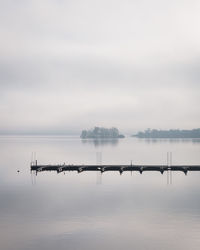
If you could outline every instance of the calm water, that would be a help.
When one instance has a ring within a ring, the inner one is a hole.
[[[173,152],[173,164],[200,164],[200,140],[165,140],[151,141],[128,138],[117,141],[83,141],[75,137],[0,137],[0,250],[56,250],[95,250],[105,249],[112,250],[132,249],[141,250],[200,250],[200,173],[190,173],[186,176],[182,173],[173,173],[172,180],[172,185],[167,185],[167,172],[163,175],[157,172],[135,173],[125,173],[121,176],[115,172],[107,172],[102,175],[92,172],[84,172],[80,174],[73,172],[66,173],[42,172],[36,177],[30,174],[30,168],[31,152],[37,152],[38,162],[42,164],[65,163],[91,164],[101,160],[98,155],[102,154],[102,163],[109,164],[129,164],[132,159],[133,164],[166,164],[166,155],[168,151]]]

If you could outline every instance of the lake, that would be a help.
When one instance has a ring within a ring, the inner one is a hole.
[[[120,250],[124,249],[149,250],[200,250],[200,172],[189,172],[186,177],[182,172],[173,172],[169,184],[166,171],[162,176],[159,172],[146,172],[142,174],[135,172],[125,172],[121,175],[117,172],[106,172],[102,174],[94,172],[83,172],[79,174],[75,172],[58,173],[52,172],[41,172],[36,176],[30,172],[31,153],[35,152],[39,164],[131,164],[159,164],[167,164],[167,152],[172,152],[172,164],[200,164],[200,140],[196,139],[178,140],[147,140],[128,137],[124,139],[95,141],[91,140],[82,140],[78,137],[56,136],[0,136],[0,249],[5,250],[85,250]]]

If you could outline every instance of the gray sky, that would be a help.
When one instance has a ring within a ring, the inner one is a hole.
[[[84,128],[89,128],[96,125],[103,126],[116,126],[123,132],[130,132],[148,128],[184,128],[188,129],[200,127],[200,5],[200,0],[103,0],[99,1],[93,0],[18,0],[0,0],[0,128],[0,132],[44,131],[77,132]]]

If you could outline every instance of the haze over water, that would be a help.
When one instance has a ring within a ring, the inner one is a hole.
[[[96,155],[102,153],[102,164],[130,164],[132,159],[132,164],[166,164],[166,156],[168,151],[173,153],[173,164],[200,164],[200,140],[147,140],[132,138],[127,138],[116,141],[107,141],[98,144],[91,140],[82,140],[77,137],[48,136],[44,137],[9,137],[1,136],[0,141],[0,243],[2,250],[52,250],[57,249],[61,250],[68,249],[98,250],[102,249],[117,250],[125,249],[158,250],[198,250],[200,243],[200,201],[199,197],[200,187],[200,172],[190,173],[186,176],[179,172],[172,172],[172,184],[167,186],[167,173],[162,174],[155,172],[146,172],[141,175],[135,172],[131,173],[124,173],[120,176],[118,172],[105,172],[102,176],[95,172],[84,172],[79,174],[75,172],[58,173],[50,172],[42,172],[35,176],[30,173],[31,152],[37,152],[38,162],[42,164],[77,164],[91,164],[96,163]]]
[[[117,172],[106,172],[102,174],[94,172],[67,172],[58,174],[54,172],[41,172],[36,176],[30,173],[31,152],[36,152],[39,164],[143,164],[167,164],[167,152],[172,152],[172,164],[200,164],[200,140],[146,140],[127,137],[121,140],[82,140],[78,137],[56,136],[43,135],[80,135],[82,130],[89,130],[95,126],[107,128],[115,127],[119,129],[120,133],[132,135],[149,128],[159,130],[190,130],[199,128],[200,120],[200,14],[200,1],[194,0],[122,0],[75,0],[71,1],[63,0],[0,0],[0,177],[0,250],[169,250],[200,250],[200,172],[189,173],[186,177],[182,172],[173,172],[170,180],[166,173],[153,172],[135,173],[125,172],[121,175]]]

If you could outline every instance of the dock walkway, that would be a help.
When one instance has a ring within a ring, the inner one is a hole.
[[[170,165],[172,166],[164,165],[113,165],[64,165],[66,164],[60,165],[38,165],[37,162],[35,164],[31,164],[31,171],[41,172],[42,171],[57,171],[57,173],[68,171],[76,171],[79,173],[86,171],[100,171],[101,173],[109,171],[117,171],[121,174],[126,171],[137,171],[141,173],[141,174],[146,171],[157,171],[161,173],[162,174],[166,171],[180,171],[186,174],[187,174],[188,171],[200,171],[200,165]]]

